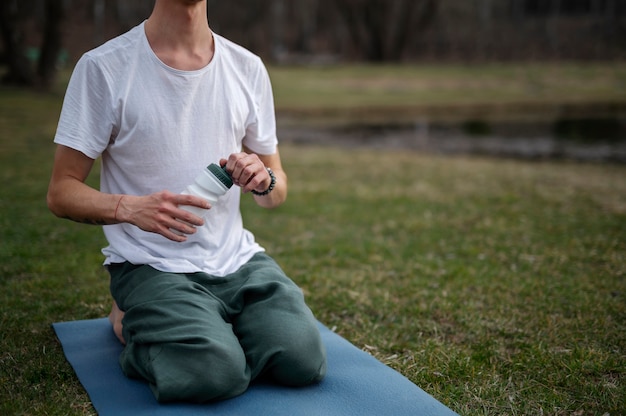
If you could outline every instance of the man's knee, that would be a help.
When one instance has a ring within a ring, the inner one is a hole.
[[[318,383],[326,376],[326,361],[325,357],[285,357],[277,363],[272,372],[273,379],[278,383],[289,386],[298,387]]]
[[[271,374],[275,381],[281,384],[292,386],[304,386],[320,382],[326,376],[326,352],[324,347],[318,334],[313,334],[308,338],[300,338],[299,341],[289,346],[275,356],[272,365]]]
[[[158,401],[162,402],[179,401],[204,402],[227,399],[241,394],[248,388],[250,377],[245,357],[241,350],[229,351],[217,351],[213,348],[205,350],[181,352],[179,348],[174,348],[172,352],[160,351],[152,363],[155,381],[151,387]]]

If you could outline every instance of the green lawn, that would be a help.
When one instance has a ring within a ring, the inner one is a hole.
[[[528,117],[541,119],[563,116],[596,116],[607,111],[616,111],[616,103],[622,106],[626,101],[626,63],[598,64],[502,64],[459,66],[424,65],[390,66],[270,67],[270,73],[274,86],[278,112],[284,117],[295,116],[300,123],[304,116],[308,121],[339,122],[411,122],[420,117],[426,117],[435,120],[453,121],[475,118],[492,120]]]
[[[463,415],[617,415],[623,413],[626,386],[626,165],[536,162],[463,157],[443,157],[404,151],[285,145],[280,149],[291,181],[288,203],[273,212],[256,208],[246,196],[243,207],[246,224],[300,286],[320,321],[400,372],[442,402]],[[89,400],[67,363],[50,326],[52,322],[105,316],[109,308],[108,281],[99,251],[104,242],[100,229],[54,218],[45,207],[45,194],[52,161],[52,139],[60,106],[61,94],[43,95],[0,89],[0,323],[0,414],[93,414]],[[97,172],[89,181],[97,184]]]

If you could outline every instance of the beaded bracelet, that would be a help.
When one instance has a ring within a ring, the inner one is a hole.
[[[268,167],[266,167],[266,169],[271,179],[271,182],[267,190],[260,192],[253,190],[251,191],[254,195],[259,196],[264,196],[270,193],[274,188],[276,183],[276,179],[275,175],[272,170]]]

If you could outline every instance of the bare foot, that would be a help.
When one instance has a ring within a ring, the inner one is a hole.
[[[123,345],[126,345],[126,342],[123,336],[122,331],[123,326],[122,324],[122,320],[124,316],[124,312],[120,310],[116,302],[113,301],[112,309],[109,315],[109,320],[113,327],[114,332],[116,336]]]

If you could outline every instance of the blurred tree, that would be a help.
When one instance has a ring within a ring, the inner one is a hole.
[[[388,61],[398,61],[402,59],[408,45],[415,34],[429,26],[432,22],[437,12],[438,0],[335,0],[334,5],[346,24],[346,29],[356,50],[363,55],[366,60],[375,62]]]
[[[28,85],[32,84],[34,77],[34,72],[24,52],[24,33],[21,23],[24,19],[26,12],[25,2],[16,0],[5,0],[0,3],[0,29],[4,46],[4,60],[8,67],[8,72],[3,76],[2,81],[4,83],[20,85]]]
[[[207,0],[211,29],[267,59],[279,63],[330,63],[345,60],[366,60],[372,62],[434,60],[470,61],[559,59],[576,60],[593,59],[624,60],[626,56],[626,0],[299,0],[239,1]],[[15,84],[45,86],[54,78],[56,57],[61,47],[70,65],[86,51],[131,28],[149,16],[155,0],[0,0],[0,52],[3,81]]]
[[[286,52],[285,41],[285,30],[286,18],[285,20],[286,9],[284,0],[273,0],[271,5],[272,9],[272,26],[273,30],[272,43],[272,56],[275,61],[281,61]]]
[[[102,43],[105,37],[104,32],[105,21],[106,15],[106,0],[93,0],[92,5],[93,10],[94,28],[94,45],[98,45]]]
[[[0,3],[0,30],[4,47],[4,58],[8,67],[8,71],[2,79],[3,83],[27,86],[36,86],[47,90],[52,84],[57,71],[57,61],[62,45],[61,25],[65,14],[65,1],[61,0],[20,1],[16,0],[5,0]],[[41,46],[35,55],[37,62],[36,68],[34,68],[26,53],[24,42],[25,34],[24,21],[43,8],[43,33]]]
[[[58,58],[62,48],[62,38],[61,25],[65,15],[64,8],[64,1],[60,0],[45,0],[45,16],[43,40],[40,54],[37,66],[37,72],[39,85],[44,89],[49,89],[53,84],[57,70]]]
[[[313,41],[317,29],[316,20],[316,16],[319,5],[317,0],[299,0],[296,2],[297,6],[297,19],[299,30],[297,34],[296,45],[296,50],[301,53],[306,54],[311,54],[313,51]]]

